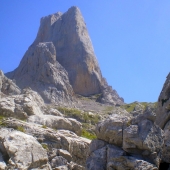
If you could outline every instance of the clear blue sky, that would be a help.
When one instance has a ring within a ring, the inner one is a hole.
[[[170,70],[169,64],[170,60],[170,1],[168,0],[116,0],[31,0],[5,0],[0,2],[0,69],[4,71],[5,73],[14,70],[18,65],[25,52],[34,40],[38,30],[41,16],[42,17],[59,11],[66,12],[70,6],[78,6],[83,14],[95,51],[98,60],[101,68],[102,73],[112,87],[117,90],[118,94],[125,99],[125,102],[129,103],[135,101],[143,101],[152,102],[157,101],[160,92],[167,75]]]

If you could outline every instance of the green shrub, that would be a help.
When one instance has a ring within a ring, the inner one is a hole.
[[[139,103],[134,102],[133,103],[122,105],[121,108],[123,108],[128,112],[132,112],[133,111],[135,107],[138,103],[144,106],[144,110],[147,109],[145,108],[151,104],[153,104],[155,109],[156,109],[157,105],[157,102],[153,103],[144,102],[137,102]]]
[[[2,115],[0,115],[0,126],[6,127],[7,125],[2,121],[4,120],[6,119],[4,118],[7,118]]]
[[[44,143],[41,144],[42,146],[45,150],[49,150],[48,145]]]
[[[111,114],[114,108],[113,106],[107,106],[104,110],[105,113],[107,114]]]
[[[46,129],[48,127],[45,125],[41,125],[43,126],[41,127]]]
[[[83,123],[90,123],[95,124],[99,122],[100,118],[100,116],[95,114],[93,115],[88,114],[90,113],[79,111],[81,110],[70,108],[60,107],[56,108],[67,117],[69,117],[74,118]]]
[[[89,132],[84,129],[82,129],[82,133],[81,136],[85,138],[87,138],[91,140],[98,138],[96,136],[96,135]]]
[[[25,132],[25,131],[24,127],[20,126],[18,126],[16,130],[23,132]]]
[[[127,126],[130,126],[132,124],[132,120],[130,120],[127,122]]]

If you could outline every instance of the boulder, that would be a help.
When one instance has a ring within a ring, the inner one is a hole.
[[[59,156],[61,156],[67,160],[69,162],[71,162],[72,158],[71,154],[67,151],[62,149],[58,149],[58,151],[57,151]]]
[[[68,119],[63,117],[50,115],[32,115],[34,116],[30,116],[27,121],[31,123],[34,123],[47,126],[48,127],[53,128],[58,130],[59,129],[69,130],[74,132],[78,135],[81,135],[82,125],[81,123],[74,119],[68,118]]]
[[[123,149],[128,152],[128,153],[141,155],[143,158],[144,159],[149,161],[154,164],[155,164],[158,168],[160,163],[163,145],[164,142],[163,137],[163,132],[159,127],[148,120],[143,120],[138,124],[140,125],[132,125],[123,130]]]
[[[61,156],[57,156],[55,157],[51,160],[51,164],[50,162],[52,168],[54,168],[62,166],[67,164],[67,160]]]
[[[42,108],[44,107],[44,102],[40,95],[36,92],[35,92],[28,88],[23,90],[22,94],[10,96],[7,96],[0,99],[0,115],[7,117],[11,116],[14,117],[22,119],[26,119],[28,116],[37,114],[39,115],[43,114]]]
[[[89,150],[89,154],[90,154],[96,150],[100,149],[107,145],[107,142],[101,140],[95,139],[91,141],[93,142],[90,143]]]
[[[144,114],[137,114],[137,116],[134,116],[131,121],[131,124],[137,124],[141,122],[142,120],[146,120],[146,119],[151,121],[154,122],[155,122],[156,118],[156,115],[155,110],[151,109],[153,108],[147,107],[143,113]]]
[[[39,144],[35,138],[31,136],[15,130],[0,129],[0,139],[9,156],[9,164],[15,168],[20,169],[36,168],[46,164],[48,159],[46,150],[44,150],[40,144]]]
[[[103,121],[102,121],[97,124],[95,132],[96,132],[97,138],[107,142],[111,144],[116,144],[114,145],[122,146],[123,138],[123,129],[125,129],[126,128],[128,123],[130,120],[131,119],[127,116],[123,115],[117,115],[115,114],[108,117],[108,118]]]
[[[86,166],[87,170],[104,170],[106,169],[107,159],[106,161],[107,151],[107,147],[103,147],[103,148],[98,149],[91,153],[86,162]]]
[[[127,169],[142,170],[158,170],[158,169],[155,165],[136,157],[130,156],[123,150],[120,148],[116,146],[112,145],[109,144],[102,148],[98,149],[91,153],[87,160],[86,165],[87,170],[114,170],[112,169],[121,170]]]
[[[3,122],[6,126],[8,128],[18,129],[18,127],[22,127],[24,129],[25,133],[33,136],[36,137],[39,142],[45,144],[49,151],[51,151],[55,149],[62,149],[68,151],[72,157],[72,161],[79,165],[84,167],[85,166],[85,162],[88,155],[89,145],[91,141],[91,140],[86,139],[78,136],[74,133],[70,131],[66,130],[56,130],[58,131],[48,128],[43,128],[42,126],[35,124],[33,124],[22,121],[13,118],[9,118],[3,121]],[[55,153],[54,156],[54,157],[52,155],[51,159],[53,158],[55,157]],[[69,163],[70,159],[70,157],[68,161]]]

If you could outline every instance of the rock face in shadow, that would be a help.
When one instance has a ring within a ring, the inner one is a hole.
[[[50,102],[67,102],[72,100],[73,93],[85,96],[96,94],[103,94],[100,100],[104,103],[115,104],[123,104],[123,99],[118,96],[117,92],[111,89],[112,93],[108,94],[108,86],[106,81],[102,76],[96,56],[95,56],[93,47],[83,18],[80,11],[77,7],[71,7],[67,12],[63,14],[60,12],[41,18],[40,27],[37,36],[35,40],[26,53],[23,58],[18,68],[12,72],[5,74],[11,79],[15,79],[18,86],[22,88],[29,86],[34,90],[39,92],[45,101]]]
[[[170,119],[170,75],[169,73],[165,82],[162,90],[158,99],[158,105],[156,115],[157,113],[156,119],[156,123],[162,128],[163,128],[167,125],[166,124]]]
[[[156,113],[156,124],[164,130],[164,142],[162,154],[162,159],[163,163],[165,163],[170,164],[170,73],[169,73],[164,84],[161,92],[159,96],[158,101]]]

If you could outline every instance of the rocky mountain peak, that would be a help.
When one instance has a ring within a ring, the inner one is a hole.
[[[51,88],[55,88],[62,93],[57,93],[62,99],[60,100],[65,101],[67,95],[72,96],[73,92],[80,95],[86,96],[103,93],[104,89],[107,89],[107,83],[102,76],[98,62],[94,52],[93,46],[90,38],[88,32],[87,28],[82,15],[80,11],[77,7],[73,6],[68,11],[63,14],[60,12],[41,18],[40,26],[35,40],[28,50],[25,54],[18,68],[12,72],[6,74],[9,78],[14,79],[19,87],[24,88],[29,85],[32,89],[37,91],[42,95],[45,100],[50,101],[52,96],[55,96],[50,94]],[[119,97],[117,93],[113,91],[113,95],[108,97],[106,94],[101,96],[105,99],[99,100],[108,104],[107,100],[111,98],[113,100],[108,103],[116,104],[123,104],[123,99]],[[51,101],[55,102],[60,99],[57,97],[53,97],[56,99]],[[56,78],[55,76],[59,74]],[[64,82],[62,79],[63,76]],[[48,86],[48,90],[46,89]]]

